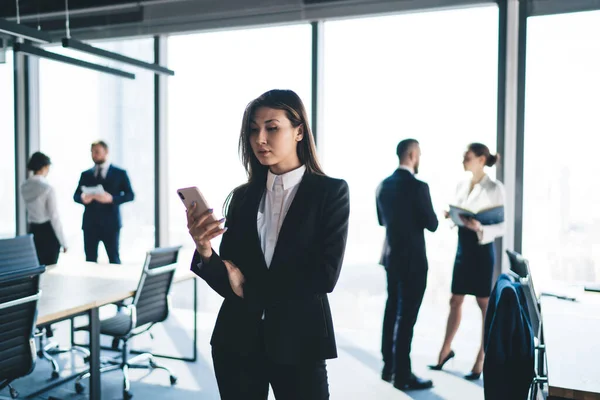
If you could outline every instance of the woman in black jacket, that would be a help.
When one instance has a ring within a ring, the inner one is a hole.
[[[248,104],[244,114],[239,143],[239,148],[249,181],[233,191],[227,208],[225,228],[219,226],[224,220],[210,222],[211,209],[195,220],[193,216],[194,206],[188,210],[188,228],[196,247],[191,269],[224,298],[211,339],[214,368],[222,399],[267,399],[269,383],[276,397],[282,399],[328,399],[329,395],[325,360],[337,357],[332,318],[327,294],[332,292],[339,276],[346,243],[349,212],[349,193],[346,181],[327,177],[322,171],[317,159],[315,146],[304,105],[295,92],[288,90],[270,90]],[[211,248],[210,240],[223,233],[219,254]]]

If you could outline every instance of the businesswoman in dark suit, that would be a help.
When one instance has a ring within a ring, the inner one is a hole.
[[[269,383],[277,399],[328,399],[329,395],[325,360],[337,357],[332,318],[327,294],[332,292],[339,277],[346,243],[349,212],[349,191],[345,181],[326,177],[318,162],[313,138],[304,105],[294,92],[287,90],[270,90],[248,104],[244,114],[239,143],[239,148],[249,181],[233,191],[227,208],[225,229],[220,227],[222,221],[209,222],[210,210],[197,220],[192,217],[194,206],[188,210],[188,229],[196,245],[191,269],[224,298],[211,339],[214,368],[222,399],[267,399]],[[224,233],[218,255],[211,247],[210,239]]]
[[[445,337],[438,359],[438,364],[429,368],[436,370],[441,370],[446,362],[455,355],[451,348],[452,341],[459,327],[462,313],[462,306],[465,295],[472,295],[476,297],[477,303],[482,313],[482,327],[485,320],[485,315],[492,286],[493,272],[495,260],[494,239],[504,235],[504,223],[492,225],[481,225],[476,219],[464,219],[465,227],[458,227],[458,246],[455,260],[451,292],[450,309]],[[486,145],[479,143],[471,143],[464,155],[463,162],[464,170],[472,173],[472,178],[458,184],[455,201],[458,206],[475,211],[494,206],[504,205],[504,187],[500,181],[491,179],[484,171],[484,166],[491,167],[499,160],[499,155],[492,155]],[[484,351],[482,337],[482,343],[472,370],[465,378],[469,380],[478,380],[483,369]]]
[[[46,179],[52,162],[48,156],[40,152],[35,152],[28,161],[27,169],[33,173],[21,186],[21,193],[27,209],[28,231],[33,234],[38,259],[41,265],[52,265],[57,263],[61,246],[65,253],[67,249],[66,241],[59,215],[55,190]]]

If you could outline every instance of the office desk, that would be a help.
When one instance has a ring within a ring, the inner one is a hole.
[[[541,301],[541,307],[548,373],[548,393],[551,398],[585,400],[600,400],[600,293],[582,292],[578,296],[577,302],[563,300],[542,296]]]
[[[100,375],[100,348],[99,307],[129,298],[134,295],[142,272],[143,264],[126,264],[118,265],[82,262],[78,263],[60,263],[53,266],[49,266],[41,278],[41,285],[42,295],[38,305],[37,325],[41,326],[65,320],[75,316],[88,313],[90,322],[90,359],[89,363],[91,375],[89,385],[90,399],[100,399],[101,394]],[[189,270],[189,265],[181,264],[177,266],[174,283],[192,279],[196,276]],[[196,312],[194,312],[194,360],[196,356],[196,343],[197,337],[196,328]],[[196,306],[196,283],[194,279],[194,309]]]

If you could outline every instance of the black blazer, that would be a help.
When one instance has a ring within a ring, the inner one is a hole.
[[[328,359],[337,357],[332,317],[327,294],[332,292],[340,274],[347,237],[349,210],[349,190],[345,181],[309,173],[305,173],[281,228],[271,264],[267,267],[259,240],[257,228],[257,212],[265,187],[265,183],[243,186],[235,191],[227,215],[226,230],[220,246],[220,256],[214,252],[208,263],[202,263],[199,254],[195,252],[191,269],[224,298],[211,339],[212,348],[243,353],[254,352],[263,344],[272,361],[287,364]],[[245,278],[244,299],[233,294],[223,260],[230,260],[239,267]],[[259,333],[263,309],[265,313],[264,324],[264,345]]]
[[[485,359],[483,369],[485,400],[526,399],[528,394],[530,385],[534,376],[534,335],[530,323],[526,301],[521,284],[512,282],[511,278],[503,273],[498,279],[490,297],[486,314],[484,333]]]
[[[104,204],[94,201],[86,205],[83,217],[82,229],[96,229],[101,226],[109,230],[118,230],[122,225],[119,205],[134,200],[134,194],[126,171],[111,164],[107,172],[105,179],[98,179],[94,176],[96,169],[92,168],[81,173],[80,179],[76,190],[73,197],[75,202],[83,204],[81,200],[82,186],[94,186],[98,184],[102,184],[106,192],[110,193],[113,197],[113,202],[109,204]]]
[[[384,180],[377,189],[377,212],[379,224],[386,228],[386,235],[380,263],[388,269],[404,273],[426,272],[428,267],[424,234],[424,229],[434,232],[438,226],[438,220],[433,209],[428,185],[424,182],[417,179],[409,171],[402,169],[397,169],[392,175]]]

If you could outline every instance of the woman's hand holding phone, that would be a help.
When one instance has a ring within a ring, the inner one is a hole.
[[[197,205],[195,201],[186,213],[187,217],[187,224],[188,230],[196,245],[196,248],[198,252],[202,257],[204,261],[208,261],[212,255],[211,240],[225,232],[228,228],[221,228],[220,225],[225,221],[225,217],[215,222],[214,218],[208,218],[212,215],[213,210],[209,209],[197,217],[194,216]]]

